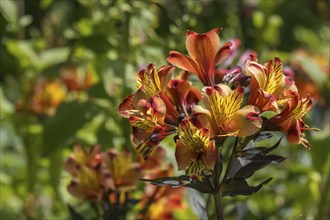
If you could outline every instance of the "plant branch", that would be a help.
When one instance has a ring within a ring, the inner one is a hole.
[[[223,211],[222,196],[220,192],[218,190],[218,192],[213,194],[214,203],[215,203],[216,214],[217,220],[223,220],[224,218]]]
[[[228,177],[230,171],[235,158],[234,155],[235,152],[239,144],[239,142],[240,138],[236,137],[235,140],[231,155],[230,154],[230,158],[225,174],[223,178],[223,181],[225,181]]]
[[[224,219],[223,214],[223,210],[222,197],[220,192],[219,191],[219,182],[221,173],[220,164],[221,155],[220,154],[220,145],[217,145],[216,154],[216,162],[214,166],[214,171],[213,178],[214,176],[213,182],[214,180],[213,195],[216,212],[217,220],[222,220]]]

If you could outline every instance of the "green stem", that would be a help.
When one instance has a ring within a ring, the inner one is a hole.
[[[215,205],[216,213],[217,220],[222,220],[224,219],[223,210],[222,197],[220,193],[221,192],[217,192],[213,194],[213,197]]]
[[[239,142],[239,138],[237,137],[236,136],[234,146],[232,150],[232,152],[230,156],[230,158],[225,174],[223,178],[223,180],[224,182],[227,178],[229,174],[230,170],[235,158],[234,155],[235,152],[237,148]]]
[[[214,166],[213,182],[214,182],[213,192],[213,196],[216,212],[217,220],[222,220],[224,219],[223,215],[223,211],[222,198],[219,187],[219,184],[221,172],[219,164],[220,162],[221,157],[220,152],[220,145],[217,145],[216,154],[216,162]]]

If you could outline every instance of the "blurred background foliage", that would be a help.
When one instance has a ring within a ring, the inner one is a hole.
[[[0,0],[1,54],[0,69],[0,102],[1,106],[0,123],[1,164],[0,177],[0,219],[69,219],[67,204],[78,204],[77,200],[66,192],[69,176],[62,168],[63,162],[70,152],[74,143],[79,143],[83,146],[99,144],[105,149],[113,148],[134,150],[130,140],[131,128],[127,121],[118,117],[116,110],[119,102],[135,88],[135,77],[138,70],[153,61],[157,66],[166,64],[166,58],[170,50],[185,52],[185,32],[189,29],[198,32],[204,32],[219,26],[224,28],[220,35],[223,42],[231,38],[241,39],[241,50],[252,48],[263,62],[278,55],[284,63],[295,71],[295,79],[300,92],[305,95],[309,93],[313,96],[315,108],[308,118],[309,124],[323,131],[308,134],[312,146],[309,152],[301,146],[292,146],[286,143],[276,153],[288,157],[284,163],[270,167],[264,172],[259,172],[255,180],[264,179],[270,174],[276,178],[260,192],[250,197],[226,198],[225,202],[235,202],[224,207],[230,219],[326,219],[330,216],[329,179],[330,166],[329,149],[330,144],[329,131],[329,43],[330,39],[329,16],[329,1],[317,0],[242,1],[206,0],[195,1],[153,0],[147,1],[128,0]],[[186,210],[175,215],[178,219],[197,217],[193,210]],[[172,139],[163,145],[173,151]]]

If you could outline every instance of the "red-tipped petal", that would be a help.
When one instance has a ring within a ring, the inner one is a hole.
[[[239,132],[237,136],[242,137],[244,137],[249,136],[257,132],[262,126],[262,120],[259,116],[259,111],[256,107],[251,105],[248,105],[243,108],[239,110],[234,118],[231,122],[229,126],[232,132],[236,131],[240,131]]]
[[[127,96],[124,100],[119,106],[117,111],[120,116],[127,118],[129,118],[130,114],[129,115],[129,110],[133,109],[132,98],[134,95],[135,94],[130,94],[132,95]]]
[[[216,54],[214,62],[216,66],[222,63],[232,52],[231,48],[232,44],[232,42],[228,41],[230,42],[227,42],[220,48]]]
[[[199,67],[195,62],[195,61],[191,59],[191,58],[180,53],[175,51],[171,51],[169,52],[170,56],[167,59],[168,62],[175,66],[179,68],[195,74],[198,76],[199,72],[201,72]]]
[[[214,70],[214,64],[215,58],[220,46],[220,39],[218,35],[220,29],[216,28],[204,34],[200,34],[194,33],[189,34],[186,39],[186,47],[189,54],[192,58],[194,60],[201,66],[202,73],[198,73],[199,75],[203,74],[204,78],[208,77],[213,78]]]

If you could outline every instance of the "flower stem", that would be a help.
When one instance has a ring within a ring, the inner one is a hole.
[[[214,201],[215,205],[216,213],[217,220],[224,220],[223,211],[222,197],[220,193],[221,192],[216,192],[218,193],[214,193],[213,196]]]
[[[236,150],[240,139],[237,137],[236,136],[234,145],[232,151],[232,152],[230,156],[230,158],[225,174],[223,178],[223,180],[224,182],[227,178],[230,172],[230,170],[235,158],[234,155],[234,154]]]

